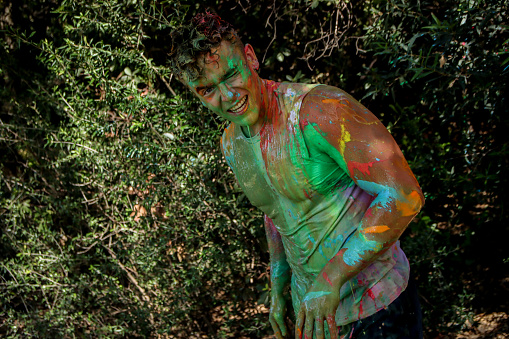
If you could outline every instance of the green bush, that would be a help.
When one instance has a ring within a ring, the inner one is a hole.
[[[330,0],[263,2],[209,1],[198,5],[191,1],[135,1],[5,0],[0,3],[0,151],[0,336],[9,338],[40,337],[261,337],[271,333],[267,313],[268,258],[260,213],[248,204],[219,152],[219,140],[226,123],[208,113],[173,77],[165,65],[169,31],[197,12],[212,8],[238,28],[244,41],[252,43],[265,65],[261,76],[277,80],[310,81],[332,84],[350,91],[382,119],[401,146],[427,197],[425,209],[405,234],[403,242],[421,289],[427,330],[429,335],[457,331],[474,312],[478,266],[507,269],[507,255],[498,250],[508,230],[503,217],[507,180],[503,171],[508,165],[506,100],[508,67],[507,5],[502,1],[376,1],[357,3]]]

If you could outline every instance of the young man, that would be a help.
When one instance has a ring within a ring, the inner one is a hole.
[[[177,77],[213,112],[231,122],[222,139],[222,150],[241,187],[252,203],[263,211],[271,259],[271,300],[270,321],[278,339],[288,335],[285,319],[286,305],[282,290],[290,282],[293,308],[296,315],[296,338],[417,338],[422,336],[419,305],[414,290],[407,289],[409,277],[409,264],[397,240],[424,203],[422,192],[398,146],[386,129],[374,115],[344,91],[331,86],[282,83],[261,79],[256,72],[260,65],[250,44],[243,45],[231,26],[212,13],[197,14],[191,24],[172,33],[173,41],[170,64]]]

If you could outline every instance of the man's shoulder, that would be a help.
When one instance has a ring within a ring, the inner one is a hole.
[[[321,86],[314,87],[305,97],[302,103],[300,114],[301,119],[306,117],[306,120],[314,120],[318,118],[326,116],[332,120],[337,119],[341,119],[342,112],[350,108],[365,109],[358,101],[345,91],[337,87],[326,85],[319,85]]]
[[[236,130],[235,125],[234,123],[230,123],[224,130],[222,135],[220,145],[221,143],[221,149],[224,151],[229,148],[228,146],[232,143],[235,137]]]
[[[337,87],[332,86],[328,85],[319,85],[310,90],[304,99],[303,104],[313,104],[319,107],[324,105],[333,103],[334,104],[340,103],[347,104],[353,102],[358,103],[355,99],[345,91]]]

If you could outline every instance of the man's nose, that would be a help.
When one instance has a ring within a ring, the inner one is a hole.
[[[236,99],[238,95],[239,94],[228,85],[228,84],[223,83],[219,85],[219,89],[221,94],[221,99],[224,101],[230,101]]]

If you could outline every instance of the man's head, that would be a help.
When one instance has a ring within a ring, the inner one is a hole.
[[[252,47],[248,44],[244,46],[231,26],[216,15],[209,13],[197,15],[189,26],[184,27],[172,33],[172,48],[170,54],[170,66],[179,79],[200,99],[205,106],[217,114],[242,126],[249,126],[252,131],[256,132],[261,128],[262,92],[262,82],[255,70],[259,67],[258,61]]]

